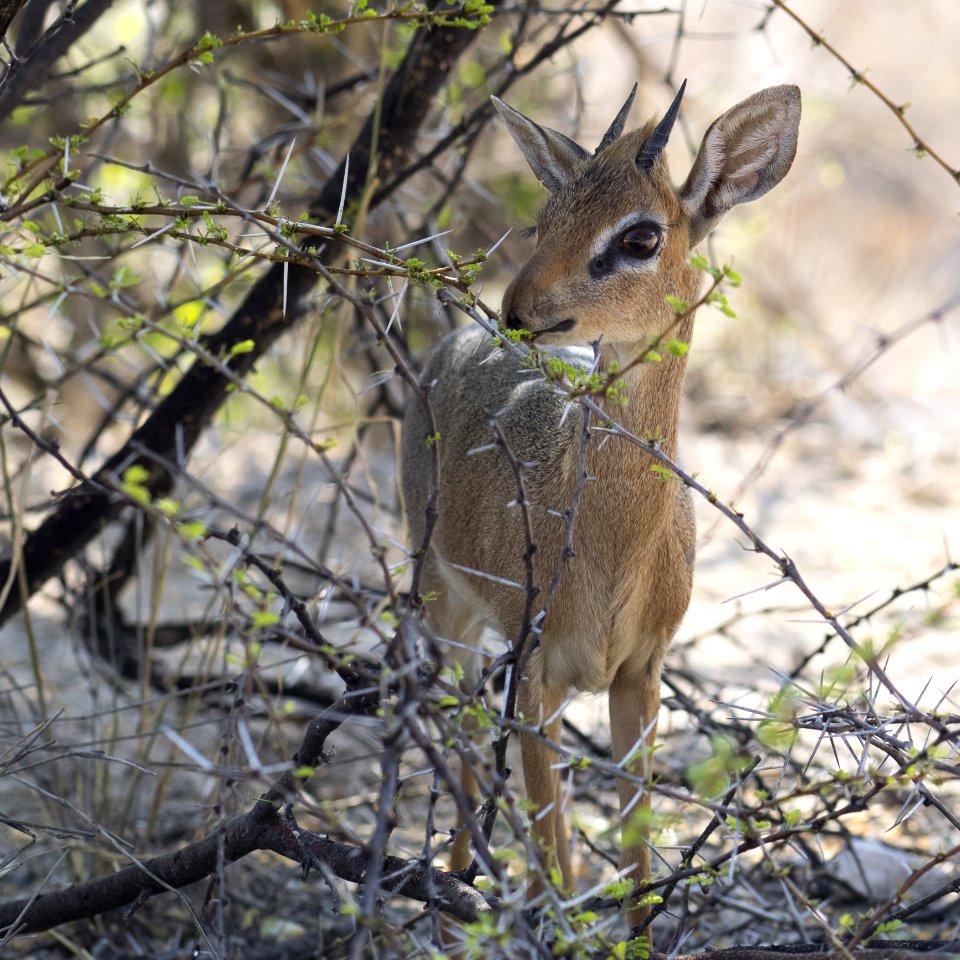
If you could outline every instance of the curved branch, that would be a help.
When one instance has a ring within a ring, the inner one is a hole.
[[[171,853],[133,864],[115,873],[53,892],[0,904],[0,935],[15,927],[15,935],[34,934],[74,920],[94,917],[107,911],[142,902],[158,893],[181,888],[213,875],[223,862],[232,863],[256,851],[272,851],[296,862],[306,869],[320,867],[349,882],[363,883],[369,864],[368,852],[304,830],[295,830],[273,811],[266,818],[259,814],[259,805],[232,820],[199,841]],[[429,904],[465,922],[475,921],[481,913],[488,912],[496,905],[487,901],[480,892],[451,873],[424,865],[421,861],[388,856],[383,859],[379,889]]]
[[[349,687],[344,695],[309,724],[291,766],[247,812],[226,822],[203,838],[171,853],[134,863],[116,873],[59,890],[0,904],[0,935],[36,933],[69,922],[141,902],[161,892],[179,889],[214,874],[224,862],[232,863],[256,851],[273,851],[298,863],[305,869],[322,868],[350,882],[363,883],[370,864],[368,851],[299,829],[279,813],[306,778],[300,772],[323,764],[326,739],[349,717],[373,715],[380,705],[379,687],[354,690]],[[418,861],[386,856],[382,861],[378,888],[429,904],[468,923],[497,905],[459,877]]]

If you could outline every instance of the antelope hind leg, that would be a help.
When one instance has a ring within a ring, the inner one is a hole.
[[[649,780],[659,707],[659,669],[632,676],[621,671],[614,680],[609,692],[612,752],[615,763],[620,763],[630,750],[634,750],[635,756],[626,767],[627,771]],[[648,840],[650,829],[650,795],[648,790],[624,779],[618,779],[618,787],[621,815],[621,846],[620,867],[626,877],[633,880],[637,891],[650,879],[650,849]],[[645,922],[649,914],[649,906],[631,906],[627,915],[632,928]]]
[[[547,875],[558,867],[564,889],[570,891],[575,887],[562,809],[562,789],[558,772],[554,767],[560,758],[557,753],[535,736],[520,734],[521,750],[527,800],[531,808],[532,835],[542,855],[542,861]],[[547,689],[542,682],[535,652],[520,687],[518,704],[524,723],[533,727],[541,726],[545,737],[554,742],[559,742],[561,727],[559,712],[566,692]],[[543,891],[542,877],[535,876],[529,892],[531,899]]]

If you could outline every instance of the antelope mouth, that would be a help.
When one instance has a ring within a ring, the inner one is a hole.
[[[568,332],[574,328],[576,324],[575,319],[569,318],[558,323],[550,327],[535,332],[535,338],[550,334]]]

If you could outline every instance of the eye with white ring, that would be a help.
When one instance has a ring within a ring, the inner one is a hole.
[[[589,262],[589,273],[594,280],[604,280],[622,270],[638,270],[647,271],[655,267],[656,260],[663,248],[667,228],[655,220],[642,218],[635,214],[608,229],[599,237]]]
[[[662,233],[656,225],[647,223],[632,227],[625,232],[619,239],[619,249],[634,259],[642,260],[649,259],[659,250],[662,238]]]

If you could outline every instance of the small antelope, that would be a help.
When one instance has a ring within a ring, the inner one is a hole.
[[[571,691],[608,692],[613,758],[633,774],[647,773],[658,715],[660,671],[665,652],[689,604],[695,548],[694,514],[688,488],[651,472],[652,458],[636,445],[609,434],[591,437],[582,463],[583,408],[560,390],[524,367],[510,350],[491,347],[481,329],[467,327],[449,335],[435,347],[422,374],[439,435],[439,513],[423,568],[423,588],[437,593],[424,609],[434,634],[477,649],[485,626],[516,641],[522,630],[528,564],[542,604],[560,564],[563,572],[539,632],[528,637],[518,695],[518,717],[559,743],[561,708]],[[678,412],[686,360],[680,355],[630,366],[662,332],[689,343],[694,318],[680,318],[664,298],[671,295],[692,304],[698,297],[699,272],[688,263],[689,252],[734,205],[761,197],[786,175],[796,152],[801,95],[795,85],[762,89],[724,113],[708,128],[689,176],[678,189],[672,182],[663,152],[679,109],[683,87],[661,122],[622,134],[636,87],[593,153],[492,98],[499,116],[549,195],[536,221],[537,248],[504,293],[501,315],[506,329],[527,331],[537,345],[583,366],[586,344],[598,344],[600,369],[625,371],[627,406],[608,404],[611,417],[636,436],[656,438],[669,457],[677,458]],[[533,735],[521,735],[522,762],[535,837],[547,867],[559,866],[565,888],[574,888],[556,752]],[[420,403],[411,402],[403,427],[402,482],[412,543],[422,543],[431,473],[427,418]],[[618,781],[622,833],[621,870],[642,890],[650,875],[648,795],[623,778]],[[562,558],[565,521],[584,465],[586,473],[573,522],[572,556]],[[454,844],[453,869],[469,864],[469,837],[464,829]],[[644,921],[646,910],[635,906],[628,913],[634,926]],[[521,509],[516,467],[520,466],[527,507]],[[495,416],[502,440],[494,444],[490,419]],[[477,786],[466,770],[463,788],[472,793]],[[527,518],[536,551],[527,553]]]

